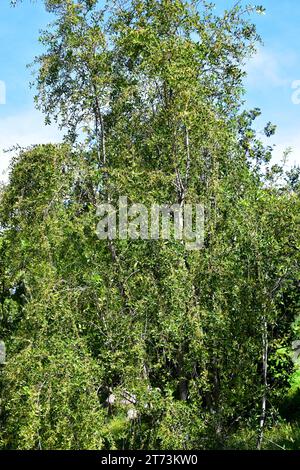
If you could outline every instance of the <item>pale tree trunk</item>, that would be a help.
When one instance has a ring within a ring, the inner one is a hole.
[[[98,158],[99,168],[103,165],[104,167],[107,163],[106,146],[106,137],[105,126],[103,116],[100,105],[98,97],[98,92],[97,88],[94,84],[93,86],[95,97],[95,120],[96,134],[98,154]],[[108,247],[111,254],[112,260],[114,264],[117,268],[119,275],[118,283],[118,288],[120,295],[124,300],[127,306],[128,301],[125,287],[120,275],[120,264],[114,240],[109,238],[108,241]],[[107,186],[108,176],[106,171],[104,177],[104,184],[105,194],[107,199],[108,204],[111,200],[111,198]],[[129,308],[130,312],[132,310]]]
[[[187,191],[190,173],[191,161],[190,150],[190,146],[189,131],[187,127],[185,127],[185,144],[187,157],[186,164],[185,184],[185,190]]]
[[[263,392],[261,408],[261,413],[259,431],[258,439],[257,444],[257,449],[260,451],[264,435],[264,431],[266,418],[267,404],[267,392],[268,384],[267,380],[268,364],[268,327],[266,318],[263,315],[262,322],[262,368],[263,388]]]

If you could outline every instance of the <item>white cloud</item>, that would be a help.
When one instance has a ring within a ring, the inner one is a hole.
[[[300,166],[300,137],[294,134],[291,135],[281,136],[277,139],[274,139],[276,146],[273,153],[273,163],[280,163],[284,154],[284,151],[290,148],[291,152],[288,157],[286,164],[286,170],[296,165]]]
[[[276,53],[261,47],[255,56],[249,60],[246,66],[247,77],[246,81],[246,85],[254,88],[281,87],[290,86],[291,80],[287,73],[287,69],[296,64],[297,59],[294,53],[288,52],[284,53]]]
[[[16,145],[24,146],[24,147],[35,144],[41,144],[53,142],[60,142],[62,139],[62,133],[54,126],[45,126],[43,115],[36,110],[31,109],[21,114],[10,116],[0,119],[0,181],[7,181],[7,174],[10,158],[9,153],[5,153],[3,150],[8,149]]]

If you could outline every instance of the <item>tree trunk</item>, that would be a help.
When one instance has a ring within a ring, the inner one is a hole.
[[[262,344],[263,348],[262,353],[262,365],[263,387],[263,392],[261,408],[261,414],[260,421],[259,434],[257,444],[257,449],[260,450],[262,444],[264,433],[265,423],[266,419],[267,401],[267,390],[268,384],[267,380],[268,364],[268,327],[267,322],[265,316],[263,316],[262,321],[262,325],[263,329],[262,334]]]

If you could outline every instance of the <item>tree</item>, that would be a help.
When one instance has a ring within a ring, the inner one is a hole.
[[[290,326],[295,316],[294,297],[287,308],[281,301],[298,275],[299,194],[289,188],[268,185],[261,167],[270,161],[272,147],[261,144],[252,127],[259,111],[241,112],[243,61],[254,49],[258,36],[246,16],[254,9],[237,6],[216,18],[210,5],[179,0],[136,0],[99,7],[97,1],[48,1],[44,4],[57,18],[41,39],[47,51],[34,62],[38,65],[37,102],[48,120],[56,119],[66,131],[68,143],[61,146],[43,146],[23,151],[13,162],[9,184],[1,196],[2,304],[2,335],[7,343],[9,362],[4,374],[2,447],[9,448],[217,448],[229,446],[234,433],[248,426],[262,440],[272,403],[276,407],[286,388],[287,377],[276,378],[279,368],[275,364],[278,347],[286,346],[291,337]],[[102,202],[116,203],[121,194],[133,202],[179,204],[203,202],[206,212],[204,249],[190,252],[179,240],[99,240],[95,234],[97,205]],[[264,131],[269,138],[275,130],[270,123]],[[288,358],[284,366],[292,370]]]

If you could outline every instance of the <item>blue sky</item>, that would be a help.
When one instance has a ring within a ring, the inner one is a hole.
[[[245,97],[247,107],[261,107],[263,114],[258,123],[258,129],[262,129],[267,121],[271,121],[278,126],[278,131],[272,142],[276,143],[275,159],[279,160],[284,149],[290,146],[293,150],[290,159],[290,164],[300,164],[300,104],[293,103],[292,97],[296,90],[291,89],[293,82],[299,80],[297,85],[300,91],[300,4],[299,0],[259,0],[255,2],[266,7],[266,15],[253,17],[264,42],[259,48],[257,55],[247,63],[248,76],[245,82],[247,92]],[[0,180],[6,177],[2,174],[8,166],[9,156],[1,150],[16,144],[25,145],[60,140],[61,136],[56,127],[44,127],[43,118],[33,107],[33,90],[29,90],[29,83],[32,79],[30,69],[25,68],[42,49],[38,42],[39,30],[44,28],[51,18],[44,10],[42,1],[31,2],[26,0],[16,8],[11,8],[8,0],[0,0],[0,103],[1,103],[1,81],[6,84],[6,103],[0,105]],[[215,0],[218,11],[227,8],[235,2],[227,0]],[[297,96],[300,103],[300,92]]]

